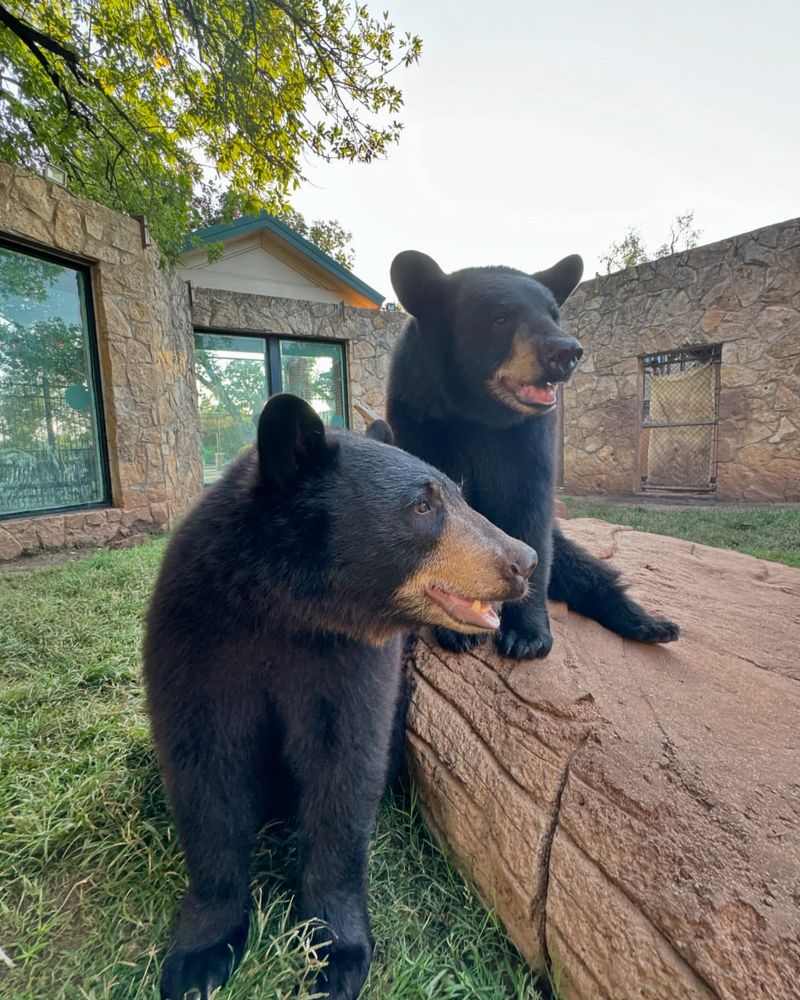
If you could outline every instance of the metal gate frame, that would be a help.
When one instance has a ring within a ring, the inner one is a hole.
[[[638,429],[636,449],[636,493],[654,495],[695,494],[712,495],[716,493],[716,475],[718,456],[719,410],[721,353],[722,343],[710,345],[689,346],[674,350],[639,356],[639,390]],[[664,428],[694,427],[707,426],[712,427],[710,449],[710,473],[708,486],[675,486],[648,486],[646,482],[647,469],[642,466],[643,449],[642,445],[644,433],[649,430]],[[657,374],[668,374],[674,371],[686,371],[687,367],[706,362],[712,363],[714,402],[714,420],[662,423],[649,422],[649,414],[644,413],[650,397],[646,395],[646,377],[657,368],[663,369]]]

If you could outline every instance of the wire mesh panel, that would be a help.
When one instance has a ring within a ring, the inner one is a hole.
[[[639,455],[639,482],[641,490],[701,492],[713,492],[716,484],[716,456],[718,412],[720,344],[646,356],[641,359],[642,404]]]

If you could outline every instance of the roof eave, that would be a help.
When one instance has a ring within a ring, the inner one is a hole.
[[[287,225],[266,212],[259,215],[245,217],[196,230],[187,236],[184,243],[184,251],[189,252],[215,242],[222,242],[263,229],[268,229],[291,247],[311,259],[314,263],[368,300],[378,306],[382,305],[385,297],[351,272],[332,257],[298,234]]]

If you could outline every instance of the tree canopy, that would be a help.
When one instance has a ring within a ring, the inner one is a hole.
[[[648,251],[640,230],[633,226],[629,227],[621,241],[612,243],[605,255],[599,259],[606,267],[606,273],[626,269],[650,260],[662,258],[682,250],[690,249],[698,245],[703,230],[694,228],[694,211],[690,211],[677,215],[671,224],[669,237],[654,251]]]
[[[303,159],[309,155],[366,162],[385,153],[399,137],[402,94],[390,76],[398,66],[411,66],[420,56],[419,36],[398,32],[386,13],[376,17],[365,6],[345,0],[13,0],[2,0],[0,7],[0,159],[41,170],[48,160],[66,169],[71,190],[132,214],[145,214],[166,259],[178,257],[184,234],[194,226],[192,198],[211,173],[219,186],[247,199],[251,208],[280,210],[301,179]]]

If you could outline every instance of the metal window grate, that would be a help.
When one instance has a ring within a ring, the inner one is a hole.
[[[641,399],[638,466],[640,491],[673,492],[715,492],[716,479],[719,381],[721,344],[684,348],[677,351],[647,355],[640,358]]]
[[[69,403],[71,391],[83,388],[50,381],[45,377],[37,384],[3,382],[0,403],[0,501],[0,512],[31,511],[86,505],[102,494],[101,472],[96,457],[94,420],[90,409],[76,410]],[[12,445],[24,441],[24,448]]]

